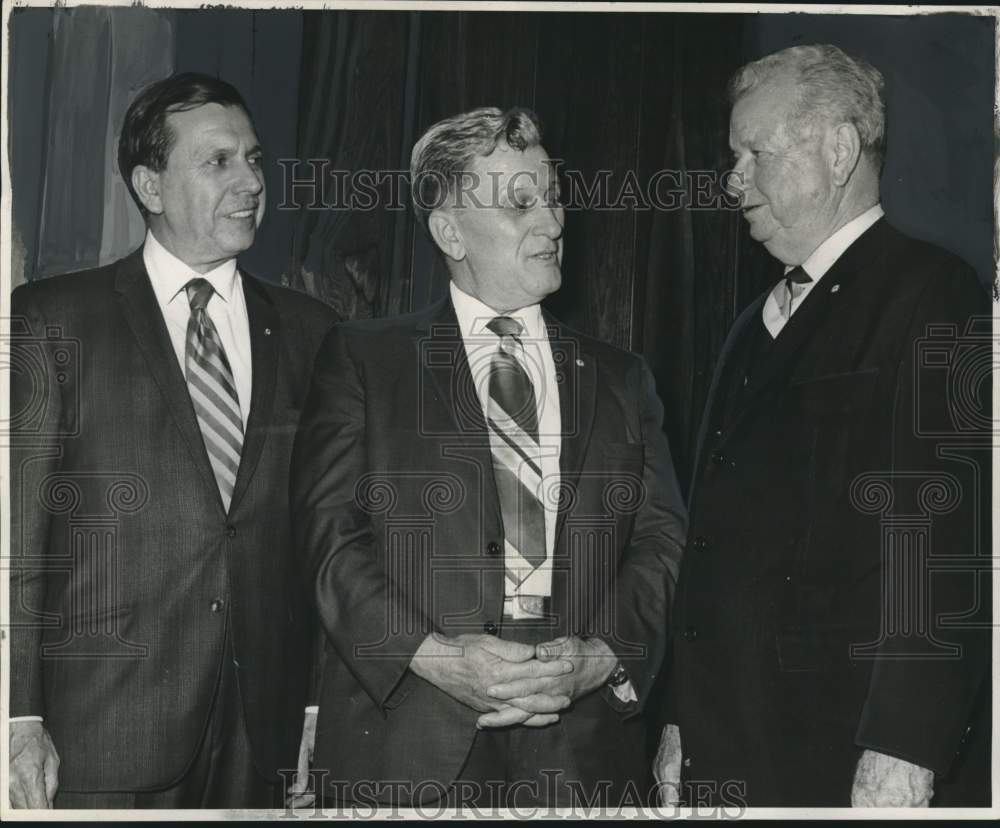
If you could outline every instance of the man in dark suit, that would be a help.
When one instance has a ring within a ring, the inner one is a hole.
[[[14,807],[263,807],[280,804],[277,770],[295,767],[310,658],[305,604],[291,564],[287,484],[292,442],[315,353],[334,319],[331,311],[308,297],[251,278],[236,268],[236,256],[251,245],[265,208],[262,155],[247,107],[235,88],[207,75],[181,74],[153,84],[139,95],[126,114],[119,149],[119,168],[148,223],[144,247],[107,267],[31,282],[13,295],[11,646],[11,800]]]
[[[326,795],[339,801],[474,803],[481,806],[569,804],[574,796],[597,802],[642,801],[646,779],[641,715],[663,659],[668,610],[686,522],[651,376],[642,359],[570,330],[543,313],[538,302],[559,287],[564,213],[534,115],[526,111],[483,108],[444,120],[430,128],[412,150],[411,170],[417,213],[444,256],[451,278],[448,295],[425,310],[397,318],[344,323],[334,330],[321,348],[293,457],[293,509],[305,568],[329,643],[321,689],[314,769],[326,775]]]
[[[674,610],[673,719],[663,733],[657,776],[673,785],[682,777],[687,801],[774,806],[926,806],[959,751],[986,663],[989,638],[988,458],[989,454],[989,334],[988,301],[971,268],[942,249],[906,237],[888,223],[879,204],[879,179],[885,140],[883,78],[876,69],[831,45],[790,48],[744,67],[731,82],[730,141],[750,232],[785,268],[784,276],[737,319],[720,358],[705,412],[691,497],[691,531]]]

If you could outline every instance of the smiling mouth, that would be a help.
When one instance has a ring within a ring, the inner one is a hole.
[[[228,218],[241,220],[242,219],[250,218],[254,216],[257,208],[249,208],[247,209],[234,212],[229,214]]]
[[[557,256],[557,250],[544,251],[539,253],[532,254],[531,258],[547,262],[554,260]]]

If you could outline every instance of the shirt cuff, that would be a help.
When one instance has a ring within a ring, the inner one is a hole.
[[[613,692],[620,701],[625,702],[637,702],[638,700],[630,680],[620,685],[612,688]]]
[[[44,720],[42,716],[32,715],[26,715],[24,716],[12,717],[8,720],[9,723],[22,722],[28,722],[32,721],[39,722],[43,722]]]

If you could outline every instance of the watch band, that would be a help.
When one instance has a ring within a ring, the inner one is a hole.
[[[629,679],[628,673],[623,665],[619,662],[611,673],[605,683],[610,687],[618,687],[626,683]]]

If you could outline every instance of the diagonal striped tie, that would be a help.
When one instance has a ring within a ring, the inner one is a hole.
[[[231,369],[217,331],[207,311],[207,305],[214,291],[212,285],[204,278],[193,278],[185,286],[191,311],[186,334],[185,371],[188,388],[209,458],[226,510],[230,505],[237,475],[243,442],[243,424],[239,402]]]
[[[487,408],[494,472],[501,508],[505,538],[505,574],[511,585],[506,594],[511,594],[546,558],[544,507],[539,498],[542,478],[535,395],[530,379],[515,355],[521,346],[518,336],[521,332],[520,322],[500,315],[486,325],[501,340],[491,362],[488,404]]]

